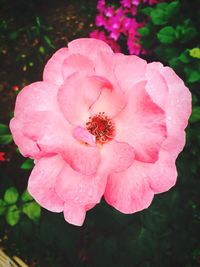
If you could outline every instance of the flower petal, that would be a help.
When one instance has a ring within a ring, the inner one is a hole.
[[[18,146],[21,153],[23,155],[26,157],[28,157],[35,158],[40,156],[41,155],[41,151],[40,149],[34,141],[24,136],[23,131],[22,133],[23,128],[23,124],[21,120],[14,118],[10,121],[10,128],[15,144]]]
[[[169,150],[173,155],[175,159],[181,151],[185,143],[185,135],[184,130],[187,125],[188,119],[191,113],[191,95],[189,91],[185,86],[183,82],[175,73],[172,69],[168,67],[163,67],[162,63],[154,62],[147,65],[147,73],[148,79],[152,81],[155,84],[152,80],[156,80],[156,77],[153,77],[157,71],[157,79],[161,79],[164,81],[164,85],[160,83],[159,90],[153,90],[153,87],[147,86],[147,90],[151,97],[159,106],[165,110],[166,116],[166,123],[167,127],[168,137],[162,146],[164,149]],[[161,78],[158,78],[159,75]]]
[[[141,167],[136,160],[132,166],[123,172],[117,173],[113,173],[109,175],[104,195],[106,202],[115,208],[120,211],[127,214],[136,212],[142,210],[146,208],[151,204],[154,194],[148,183],[148,178]]]
[[[89,75],[94,74],[94,66],[92,61],[87,57],[80,54],[72,54],[65,59],[62,66],[62,70],[63,78],[64,80],[72,74],[78,71],[84,71]]]
[[[57,179],[56,187],[56,191],[59,196],[65,201],[65,208],[64,212],[65,218],[68,222],[78,225],[82,224],[85,216],[85,212],[96,204],[99,203],[104,191],[106,183],[106,176],[99,172],[96,176],[91,176],[84,175],[75,171],[68,165],[66,165],[59,175],[59,179]]]
[[[107,80],[103,79],[99,79],[97,76],[92,76],[88,77],[86,73],[82,72],[72,74],[69,78],[68,77],[60,88],[58,94],[58,102],[65,118],[71,123],[77,125],[84,126],[84,123],[86,123],[90,115],[88,111],[90,107],[98,98],[100,94],[102,88],[107,85]]]
[[[66,57],[69,55],[68,50],[67,48],[61,48],[50,58],[46,65],[44,69],[43,76],[43,80],[51,84],[57,85],[61,85],[63,82],[62,69],[62,65]]]
[[[156,193],[160,193],[168,191],[170,188],[174,186],[176,182],[177,174],[175,162],[175,160],[171,155],[170,153],[164,150],[160,150],[159,157],[158,161],[153,164],[146,164],[146,173],[148,173],[149,177],[149,184],[152,190]]]
[[[58,111],[59,109],[59,105],[58,107],[56,96],[57,96],[58,88],[57,86],[43,82],[35,82],[23,88],[23,89],[18,95],[16,101],[15,110],[14,115],[17,116],[23,117],[27,117],[29,113],[31,113],[35,111],[40,111],[47,110]]]
[[[126,96],[129,101],[127,105],[121,113],[117,116],[115,120],[116,130],[116,136],[115,138],[117,141],[126,142],[131,145],[134,149],[135,153],[135,159],[145,162],[155,162],[158,158],[158,154],[162,143],[165,139],[166,135],[165,114],[163,110],[153,102],[145,90],[146,82],[141,82],[137,84],[128,92]]]
[[[82,173],[88,175],[96,173],[98,166],[100,162],[100,156],[99,151],[96,147],[92,147],[84,145],[78,142],[72,136],[72,128],[68,124],[66,120],[58,113],[48,112],[42,111],[44,112],[36,112],[26,120],[24,121],[22,133],[23,131],[24,136],[35,142],[43,152],[53,154],[57,153],[61,155],[70,165],[73,168],[77,171]]]
[[[103,145],[101,152],[101,157],[102,155],[103,160],[102,164],[106,165],[106,167],[109,171],[114,172],[120,172],[125,170],[130,167],[133,163],[135,157],[134,150],[129,144],[115,141],[116,140],[113,140]]]
[[[93,115],[97,114],[100,112],[105,112],[106,115],[110,118],[111,118],[117,115],[124,107],[126,103],[126,99],[125,99],[124,95],[121,90],[116,87],[109,86],[109,88],[103,88],[98,99],[97,100],[90,108],[90,114]]]
[[[81,38],[73,41],[68,44],[69,52],[73,54],[81,54],[88,57],[93,60],[98,56],[99,52],[113,53],[112,49],[104,42],[103,41],[91,38]]]
[[[85,209],[80,206],[76,205],[74,205],[70,202],[65,202],[64,209],[64,217],[67,222],[76,226],[82,226],[83,224],[85,219],[86,213]]]
[[[64,204],[63,200],[59,197],[55,191],[55,187],[56,181],[58,176],[65,164],[63,160],[59,156],[55,156],[53,157],[49,157],[40,159],[36,164],[30,176],[28,184],[28,190],[29,192],[38,203],[43,207],[51,211],[55,212],[59,212],[63,211]]]
[[[121,89],[125,92],[132,90],[134,84],[135,84],[145,79],[145,72],[147,64],[146,61],[136,56],[132,55],[126,56],[122,54],[118,54],[117,58],[117,63],[114,70],[116,78]]]

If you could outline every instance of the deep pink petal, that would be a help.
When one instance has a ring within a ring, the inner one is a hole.
[[[67,48],[61,48],[50,58],[46,65],[44,69],[43,76],[43,80],[51,84],[60,85],[63,83],[62,69],[62,65],[66,57],[69,55],[68,50]]]
[[[89,75],[95,74],[94,73],[94,66],[92,61],[87,57],[80,54],[73,54],[71,55],[70,55],[65,59],[63,63],[62,70],[63,78],[64,80],[72,74],[78,71],[84,71]]]
[[[162,142],[166,139],[166,135],[165,114],[163,110],[153,102],[145,90],[146,82],[141,82],[136,85],[128,92],[126,96],[129,101],[127,105],[123,111],[119,114],[115,120],[116,130],[116,140],[130,144],[134,148],[135,154],[135,159],[145,162],[155,162],[158,158],[158,154],[161,147]]]
[[[58,90],[58,87],[52,84],[49,84],[45,82],[35,82],[23,88],[23,89],[18,95],[16,100],[15,109],[14,115],[17,116],[23,117],[27,117],[29,113],[31,113],[35,111],[43,111],[45,110],[58,111],[59,109],[56,98]]]
[[[88,111],[90,107],[98,98],[100,94],[102,88],[107,85],[107,80],[101,79],[95,76],[90,76],[89,78],[85,72],[79,72],[74,74],[72,74],[69,78],[68,77],[60,88],[58,94],[58,102],[63,113],[66,119],[71,123],[76,125],[85,126],[85,124],[89,119],[90,115]]]
[[[73,41],[68,44],[69,52],[73,54],[81,54],[88,57],[93,60],[95,60],[98,56],[100,52],[104,52],[112,54],[113,52],[111,48],[104,42],[103,41],[91,38],[81,38]]]
[[[109,175],[104,195],[106,202],[115,208],[120,211],[127,214],[136,212],[142,210],[146,208],[151,204],[154,194],[154,193],[150,187],[148,181],[149,177],[143,172],[143,170],[136,160],[128,169],[123,172],[117,173],[113,173]]]
[[[64,204],[63,200],[59,197],[55,191],[55,186],[57,178],[59,175],[65,164],[65,162],[59,156],[55,156],[53,157],[49,157],[40,159],[35,166],[30,176],[28,184],[28,190],[29,192],[38,203],[43,207],[51,211],[55,212],[59,212],[63,211]]]
[[[102,164],[111,172],[120,172],[125,170],[130,167],[133,163],[135,157],[134,150],[129,144],[115,141],[116,140],[113,140],[103,145],[101,152],[101,155],[103,159],[103,163]]]
[[[133,85],[145,79],[145,72],[147,64],[146,61],[136,56],[132,55],[126,56],[122,54],[118,54],[117,59],[117,63],[114,70],[115,75],[119,85],[121,89],[125,92],[126,92],[133,88]]]

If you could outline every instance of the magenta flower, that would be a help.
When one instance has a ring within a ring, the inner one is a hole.
[[[10,126],[14,139],[22,154],[35,160],[35,166],[29,178],[28,187],[29,192],[42,207],[54,212],[64,212],[65,220],[74,225],[82,225],[87,211],[99,203],[103,195],[107,203],[123,213],[133,213],[147,208],[152,201],[154,195],[168,190],[175,184],[177,175],[176,171],[175,160],[185,144],[185,130],[191,110],[191,95],[181,79],[176,75],[172,69],[156,62],[148,64],[138,56],[126,56],[119,53],[115,54],[107,44],[102,41],[87,38],[75,40],[69,43],[68,48],[59,49],[46,64],[43,75],[43,80],[26,86],[17,96],[14,117],[11,121]]]

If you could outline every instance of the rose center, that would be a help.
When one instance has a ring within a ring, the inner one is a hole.
[[[86,127],[89,132],[96,137],[96,142],[101,144],[105,143],[109,141],[114,137],[115,133],[115,128],[113,123],[111,119],[107,117],[105,113],[103,112],[99,112],[98,114],[91,117],[89,117],[89,121],[86,123]]]

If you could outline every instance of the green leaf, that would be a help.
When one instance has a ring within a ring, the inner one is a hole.
[[[12,226],[16,225],[19,221],[20,217],[20,210],[16,207],[18,206],[14,205],[10,207],[9,207],[6,214],[6,220],[9,225]]]
[[[12,135],[10,134],[2,134],[4,135],[0,135],[0,144],[6,145],[7,144],[11,143],[13,139],[12,140]]]
[[[200,121],[200,106],[194,106],[192,110],[192,113],[190,118],[190,122],[193,123]]]
[[[52,48],[56,48],[55,47],[52,43],[49,37],[45,35],[44,34],[44,39],[48,45]]]
[[[184,70],[186,74],[187,82],[194,83],[194,82],[198,82],[200,79],[200,72],[198,70],[194,70],[194,69],[189,67],[185,67]]]
[[[173,42],[175,39],[174,28],[170,26],[167,26],[163,28],[157,33],[157,36],[160,42],[164,44],[169,44],[173,43]]]
[[[45,54],[45,48],[42,46],[39,47],[39,51],[41,54]]]
[[[156,6],[156,8],[152,9],[151,14],[150,12],[150,16],[152,20],[153,24],[158,25],[165,25],[168,21],[169,18],[168,17],[167,9],[168,5],[167,3],[161,3]]]
[[[25,170],[29,170],[33,168],[34,166],[34,161],[32,159],[29,159],[25,160],[25,162],[21,165],[21,169]]]
[[[194,58],[200,59],[200,48],[194,48],[189,50],[189,55]]]
[[[15,187],[11,187],[7,189],[4,195],[4,199],[6,203],[11,204],[15,204],[17,201],[19,197],[19,194],[16,188]]]
[[[41,207],[35,202],[30,202],[32,203],[28,203],[24,204],[22,209],[25,214],[32,220],[34,220],[34,221],[39,219],[41,214]]]
[[[23,202],[27,202],[33,200],[32,196],[29,194],[27,190],[25,190],[22,195],[21,198]]]
[[[170,18],[177,14],[178,13],[180,9],[180,5],[179,1],[174,1],[168,5],[167,10],[168,15]]]
[[[148,7],[142,9],[142,13],[149,16],[151,13],[153,9],[154,8]]]
[[[189,55],[188,54],[188,50],[185,50],[184,52],[180,54],[178,58],[179,58],[181,62],[185,63],[189,63],[190,61]]]
[[[0,123],[0,135],[9,133],[9,129],[7,125],[3,124]]]
[[[143,28],[139,28],[138,31],[140,35],[144,37],[149,35],[150,33],[150,31],[148,27],[141,27]]]
[[[0,215],[4,214],[6,209],[6,202],[4,200],[0,199]]]

